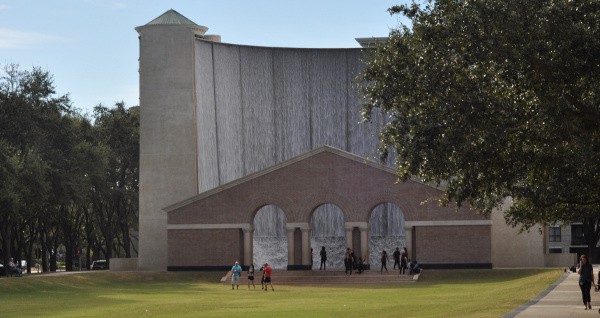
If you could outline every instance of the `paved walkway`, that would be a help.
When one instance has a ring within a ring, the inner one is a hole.
[[[584,310],[580,289],[578,285],[578,279],[579,275],[571,272],[567,272],[547,289],[529,302],[505,316],[505,318],[554,317],[600,317],[600,292],[595,292],[593,286],[591,292],[592,310]],[[599,267],[594,265],[594,274],[597,281]]]

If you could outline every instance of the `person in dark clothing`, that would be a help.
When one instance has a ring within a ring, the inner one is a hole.
[[[412,264],[412,274],[416,274],[420,273],[421,270],[416,260],[414,260]]]
[[[250,289],[250,283],[255,289],[254,279],[254,275],[255,269],[253,264],[251,264],[248,269],[247,276],[248,274],[248,289]]]
[[[352,250],[349,248],[347,248],[344,259],[345,269],[345,270],[346,275],[351,275],[352,273],[354,263],[353,256],[354,258]]]
[[[579,286],[581,290],[585,310],[592,309],[591,304],[591,297],[590,292],[592,284],[595,286],[593,268],[589,261],[588,255],[581,255],[580,260],[580,264],[577,271],[579,275]]]
[[[326,266],[327,254],[324,246],[322,246],[322,248],[320,252],[320,257],[321,261],[320,266],[320,270],[326,270]]]
[[[400,274],[406,274],[406,270],[408,266],[408,254],[406,248],[404,248],[404,252],[401,254],[400,267]]]
[[[381,254],[381,272],[382,274],[384,267],[387,273],[388,270],[387,267],[387,262],[389,259],[387,252],[384,249]]]
[[[396,269],[396,266],[398,266],[398,269],[401,269],[400,264],[400,258],[401,254],[399,248],[400,247],[397,247],[393,254],[394,263],[393,268],[394,269]]]
[[[357,273],[360,274],[364,271],[364,262],[362,258],[363,257],[359,257],[357,263]]]
[[[266,289],[265,278],[265,268],[266,264],[264,265],[260,268],[261,273],[262,271],[261,285],[261,289]]]

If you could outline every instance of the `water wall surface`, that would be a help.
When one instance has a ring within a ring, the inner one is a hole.
[[[377,139],[375,135],[383,120],[382,116],[375,116],[374,123],[361,125],[359,92],[355,82],[357,74],[363,67],[361,60],[363,52],[359,49],[294,49],[242,46],[196,40],[195,48],[197,109],[199,192],[203,192],[261,170],[324,145],[335,147],[371,159],[377,158]]]
[[[361,49],[296,49],[242,46],[198,40],[195,43],[196,100],[198,147],[198,188],[201,193],[274,165],[324,145],[335,147],[372,160],[378,157],[376,132],[384,122],[383,116],[375,114],[372,123],[361,123],[359,90],[356,84],[356,77],[363,67]],[[259,263],[267,259],[278,269],[287,266],[287,251],[274,248],[287,245],[284,212],[274,206],[266,206],[257,213],[254,223],[254,262]],[[330,252],[331,266],[341,268],[346,245],[343,211],[331,204],[325,204],[315,209],[311,222],[312,231],[311,244],[316,253],[324,245]],[[382,205],[374,210],[371,222],[370,260],[375,260],[381,249],[387,246],[404,244],[402,212],[396,206]]]

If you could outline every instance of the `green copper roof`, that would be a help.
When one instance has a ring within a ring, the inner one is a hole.
[[[166,26],[171,25],[186,26],[195,31],[196,35],[197,34],[203,35],[208,29],[207,27],[199,25],[172,9],[170,9],[158,17],[143,26],[139,26],[135,28],[139,33],[144,27],[151,26]]]
[[[147,25],[198,25],[192,21],[174,10],[170,9],[158,17],[146,24]]]

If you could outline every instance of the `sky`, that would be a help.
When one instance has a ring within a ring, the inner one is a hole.
[[[388,36],[390,29],[407,22],[387,13],[387,8],[405,1],[363,0],[305,0],[301,1],[271,0],[234,1],[224,0],[58,0],[0,0],[0,67],[10,64],[18,64],[22,70],[30,70],[37,66],[53,75],[57,95],[69,94],[73,106],[83,113],[91,114],[94,106],[100,104],[109,107],[122,100],[129,107],[139,104],[138,64],[139,44],[135,27],[145,24],[172,8],[197,24],[209,27],[207,34],[219,34],[225,43],[264,46],[312,48],[345,48],[360,47],[354,38]]]

